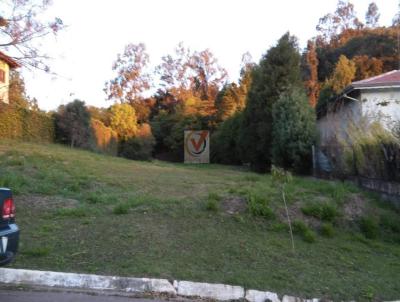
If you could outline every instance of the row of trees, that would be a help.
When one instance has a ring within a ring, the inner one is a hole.
[[[243,55],[240,78],[237,83],[228,81],[226,69],[222,68],[210,50],[193,51],[180,42],[174,52],[161,58],[161,62],[154,70],[150,69],[149,58],[144,44],[128,44],[113,64],[114,77],[105,84],[104,91],[114,105],[106,109],[88,107],[82,102],[77,100],[69,104],[60,106],[54,114],[56,139],[75,147],[89,148],[132,158],[145,159],[155,156],[166,159],[179,160],[183,159],[183,130],[209,129],[212,133],[212,161],[229,164],[249,163],[254,170],[265,171],[272,164],[299,171],[307,171],[310,167],[310,149],[316,138],[315,123],[317,114],[323,113],[332,98],[354,80],[362,79],[396,68],[397,60],[397,35],[396,28],[399,24],[399,15],[395,16],[392,27],[379,27],[379,10],[374,2],[369,5],[364,24],[357,18],[353,5],[349,1],[339,0],[335,12],[323,16],[317,25],[318,35],[308,41],[306,50],[301,54],[296,38],[288,33],[282,36],[277,43],[264,54],[258,64],[252,62],[250,54]],[[9,30],[10,21],[0,20],[0,27]],[[62,23],[56,22],[53,30],[58,30]],[[149,97],[150,91],[156,91]]]
[[[379,10],[374,1],[370,4],[366,13],[364,24],[357,18],[353,3],[346,1],[340,0],[335,11],[326,15],[320,19],[317,27],[318,35],[308,41],[307,46],[302,58],[302,69],[309,100],[312,107],[317,107],[317,113],[323,113],[329,100],[341,91],[353,81],[360,80],[399,68],[398,67],[398,48],[399,14],[394,15],[392,27],[379,27]]]
[[[226,70],[221,67],[210,50],[193,51],[180,43],[172,54],[162,57],[161,64],[151,71],[149,65],[149,58],[144,44],[130,44],[126,46],[124,52],[118,55],[113,67],[116,76],[106,83],[104,90],[108,98],[118,104],[102,110],[89,108],[91,116],[97,116],[96,122],[116,133],[119,142],[118,153],[123,156],[125,148],[140,137],[141,129],[145,129],[150,143],[146,145],[146,154],[173,160],[181,160],[183,156],[183,131],[187,129],[209,129],[212,133],[212,161],[229,164],[249,163],[255,171],[265,171],[272,164],[303,172],[309,170],[311,163],[311,146],[316,140],[316,115],[324,111],[332,98],[354,80],[362,79],[393,69],[397,61],[396,40],[396,17],[392,27],[379,27],[379,10],[375,3],[371,3],[366,14],[365,25],[357,18],[353,5],[347,1],[339,0],[336,11],[321,18],[317,27],[319,34],[308,42],[306,50],[301,54],[295,37],[288,33],[281,37],[277,44],[266,52],[258,64],[253,63],[248,53],[243,56],[241,74],[238,83],[228,83]],[[157,92],[148,98],[143,96],[152,88]],[[142,147],[136,144],[136,151]],[[65,110],[60,108],[58,114]]]

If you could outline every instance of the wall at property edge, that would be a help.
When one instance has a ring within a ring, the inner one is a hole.
[[[0,138],[12,139],[16,139],[28,141],[45,142],[54,142],[54,122],[52,117],[45,113],[30,110],[22,108],[17,108],[0,102]]]
[[[0,69],[5,71],[5,81],[4,83],[0,82],[0,102],[8,103],[9,102],[8,99],[9,81],[9,65],[4,62],[0,60]]]
[[[400,183],[384,181],[375,179],[371,179],[363,177],[358,177],[357,180],[360,186],[369,190],[380,193],[382,198],[387,200],[400,209]]]
[[[388,129],[392,129],[394,125],[392,123],[400,121],[400,88],[395,89],[393,88],[391,89],[375,89],[365,90],[361,92],[362,112],[363,115],[374,119],[380,120],[384,126]]]
[[[357,122],[362,116],[361,112],[362,112],[361,106],[359,102],[352,101],[348,101],[342,105],[334,112],[330,112],[328,113],[317,121],[317,128],[319,132],[320,145],[326,145],[331,144],[333,139],[336,137],[342,139],[348,139],[347,131],[351,123]]]

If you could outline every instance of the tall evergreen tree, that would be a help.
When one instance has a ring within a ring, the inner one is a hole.
[[[249,91],[247,105],[244,111],[239,138],[239,143],[241,150],[243,161],[250,162],[253,169],[260,172],[264,172],[270,164],[270,155],[272,140],[272,106],[278,99],[281,93],[287,89],[290,85],[301,85],[300,66],[300,56],[297,44],[297,39],[286,32],[279,40],[276,46],[271,48],[262,58],[259,65],[254,68],[252,84]]]
[[[272,160],[275,165],[299,172],[309,172],[311,167],[312,158],[311,157],[311,148],[316,138],[316,124],[314,111],[308,104],[306,95],[302,87],[294,87],[287,92],[283,93],[277,102],[273,106],[272,114],[273,118],[273,131]]]

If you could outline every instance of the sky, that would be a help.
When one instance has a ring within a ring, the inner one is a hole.
[[[102,107],[109,107],[113,102],[107,101],[103,90],[105,82],[113,78],[112,63],[128,43],[144,43],[150,56],[151,65],[156,66],[163,55],[172,53],[176,45],[181,41],[192,50],[202,50],[208,48],[215,54],[220,65],[227,69],[231,82],[238,79],[242,54],[249,51],[255,62],[287,31],[298,37],[300,47],[304,48],[308,39],[316,35],[315,27],[320,17],[335,10],[338,0],[281,0],[277,1],[267,0],[71,0],[53,0],[53,4],[46,13],[47,16],[60,17],[67,27],[55,37],[50,36],[41,41],[41,49],[52,58],[49,63],[54,75],[42,72],[22,70],[26,85],[28,95],[37,99],[41,109],[52,110],[77,98],[83,100],[87,104]],[[398,0],[375,0],[381,15],[379,24],[389,26],[398,6]],[[359,18],[363,21],[368,5],[372,0],[352,0]]]

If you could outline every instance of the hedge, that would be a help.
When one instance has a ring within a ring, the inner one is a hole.
[[[15,139],[27,141],[54,142],[54,124],[53,119],[50,115],[43,112],[30,110],[25,108],[20,108],[2,103],[0,103],[0,138]]]

